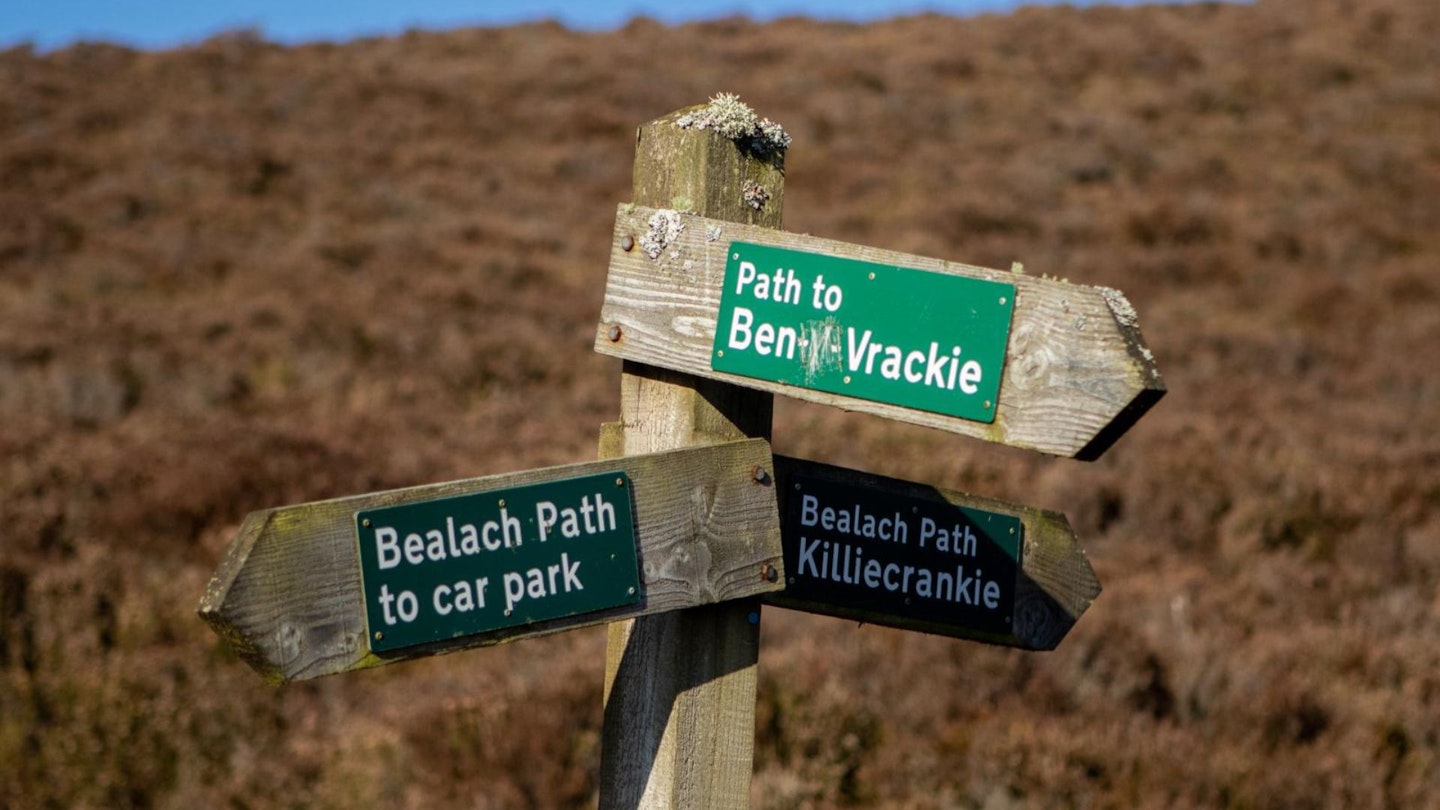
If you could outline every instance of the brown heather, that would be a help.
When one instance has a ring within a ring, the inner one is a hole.
[[[792,133],[785,204],[788,230],[1120,288],[1134,304],[1171,394],[1100,461],[1086,465],[786,401],[777,406],[777,451],[1064,511],[1079,531],[1106,591],[1055,653],[1026,653],[767,610],[760,660],[755,808],[1422,808],[1440,797],[1440,43],[1440,5],[1430,0],[1280,0],[1255,4],[1024,12],[962,20],[928,15],[872,25],[728,21],[671,28],[645,21],[593,36],[542,25],[284,48],[243,33],[160,54],[89,44],[41,55],[22,47],[0,53],[0,806],[11,808],[551,808],[593,803],[598,757],[604,631],[586,631],[272,689],[262,684],[194,616],[197,599],[243,514],[265,506],[593,458],[598,425],[618,412],[618,365],[591,353],[615,204],[626,199],[636,125],[728,90]]]

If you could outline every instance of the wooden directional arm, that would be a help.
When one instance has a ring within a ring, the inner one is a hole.
[[[655,209],[624,204],[619,209],[612,244],[609,280],[595,344],[597,352],[754,389],[931,427],[1004,444],[1085,460],[1095,460],[1160,399],[1167,389],[1140,331],[1135,311],[1119,291],[977,267],[686,214],[675,214],[674,236],[654,259],[637,245],[651,232]],[[880,264],[1014,284],[1016,297],[995,421],[991,424],[715,371],[711,361],[728,246],[734,240]]]
[[[389,491],[256,512],[247,516],[200,602],[199,615],[268,681],[283,683],[599,623],[756,595],[783,586],[760,575],[765,566],[782,567],[772,478],[757,481],[756,468],[773,475],[768,442],[757,439],[705,447],[564,466]],[[377,655],[368,646],[355,515],[364,510],[553,481],[619,469],[628,473],[633,487],[635,531],[643,591],[641,604],[461,637],[450,642]]]

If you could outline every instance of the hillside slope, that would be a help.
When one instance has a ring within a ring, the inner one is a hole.
[[[271,689],[226,651],[193,615],[204,584],[247,511],[326,497],[593,458],[598,425],[618,411],[618,364],[591,353],[615,204],[626,200],[636,125],[729,90],[792,132],[784,216],[788,230],[1119,288],[1133,301],[1171,393],[1100,461],[1085,465],[792,402],[777,403],[776,451],[1065,511],[1081,536],[1106,591],[1055,653],[1024,653],[772,610],[764,616],[754,807],[1422,807],[1440,793],[1440,124],[1440,7],[1429,0],[1312,0],[1124,9],[1046,9],[960,20],[928,15],[872,25],[728,21],[671,28],[644,21],[601,35],[542,25],[284,48],[242,33],[162,54],[85,44],[51,54],[0,51],[0,807],[568,807],[594,802],[604,632],[588,631]]]

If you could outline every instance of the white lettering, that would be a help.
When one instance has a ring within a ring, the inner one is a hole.
[[[738,267],[736,294],[741,294],[746,286],[754,281],[757,275],[757,268],[753,263],[746,261],[742,261]]]
[[[399,564],[401,557],[398,539],[398,534],[393,527],[380,527],[375,530],[376,552],[379,570],[384,570],[393,568]]]
[[[752,339],[752,333],[751,329],[754,319],[753,313],[749,309],[737,306],[734,310],[730,332],[727,344],[728,349],[745,350],[750,346]]]
[[[982,371],[979,361],[971,360],[962,365],[959,375],[959,385],[962,391],[967,394],[974,394],[979,389],[977,384],[981,381]]]

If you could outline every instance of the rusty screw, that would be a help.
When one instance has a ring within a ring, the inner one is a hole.
[[[769,476],[763,467],[757,465],[753,468],[752,473],[753,480],[757,483],[763,485],[767,483],[769,479]]]
[[[771,564],[767,563],[762,566],[761,575],[764,580],[772,583],[778,581],[778,570]]]
[[[620,245],[623,251],[628,252],[632,251],[635,245],[635,239],[631,236],[627,235],[621,238]]]
[[[618,342],[622,335],[622,330],[619,324],[613,324],[609,327],[608,334],[609,339],[613,342]]]

